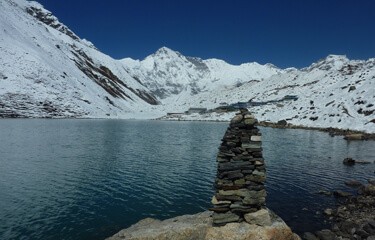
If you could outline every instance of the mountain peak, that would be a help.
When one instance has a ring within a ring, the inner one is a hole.
[[[179,53],[167,47],[164,46],[160,48],[155,52],[155,55],[167,55]]]
[[[331,69],[339,69],[346,63],[350,61],[346,56],[347,55],[337,55],[331,54],[326,57],[319,60],[315,63],[306,68],[301,69],[304,70],[310,71],[314,69],[318,69],[327,71]]]
[[[332,54],[328,55],[325,59],[326,60],[336,60],[347,61],[349,60],[346,55],[339,55]]]

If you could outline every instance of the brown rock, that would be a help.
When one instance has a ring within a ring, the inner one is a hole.
[[[349,135],[345,135],[344,139],[349,140],[362,140],[364,139],[364,135],[362,134],[347,134]]]

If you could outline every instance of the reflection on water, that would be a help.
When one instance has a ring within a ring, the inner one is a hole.
[[[0,120],[0,239],[101,239],[146,217],[167,218],[183,214],[199,212],[209,207],[216,173],[215,155],[227,125],[226,123],[171,122],[109,120]],[[354,142],[348,143],[338,137],[332,138],[327,134],[313,131],[272,129],[262,128],[264,149],[268,172],[267,189],[269,193],[267,202],[268,206],[284,218],[293,228],[304,231],[320,227],[316,220],[322,216],[314,214],[325,204],[333,204],[333,198],[312,194],[321,188],[335,189],[344,188],[342,181],[352,178],[364,180],[373,174],[375,164],[350,167],[342,165],[342,159],[348,156],[358,159],[373,160],[375,155],[373,142]]]

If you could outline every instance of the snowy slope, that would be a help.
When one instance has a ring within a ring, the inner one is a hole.
[[[235,85],[239,85],[252,80],[261,80],[283,71],[270,64],[262,65],[255,63],[248,63],[237,66],[229,64],[224,61],[217,59],[212,59],[204,60],[194,57],[187,57],[166,47],[162,47],[153,54],[141,61],[128,58],[122,60],[129,73],[134,77],[141,80],[155,95],[162,99],[183,92],[188,92],[191,96],[206,91],[211,91],[216,88],[222,86]]]
[[[343,56],[331,55],[303,69],[280,69],[270,64],[247,63],[240,65],[232,65],[218,59],[205,60],[195,57],[187,57],[176,51],[163,47],[142,61],[130,59],[115,60],[99,51],[88,41],[80,38],[72,31],[38,3],[21,0],[0,0],[0,117],[79,117],[102,118],[153,118],[162,116],[169,112],[183,112],[192,107],[216,108],[222,103],[235,103],[239,101],[271,102],[266,105],[249,108],[261,120],[276,122],[280,120],[285,120],[296,125],[316,127],[330,127],[361,130],[375,133],[375,59],[363,60],[350,60]],[[213,114],[181,116],[185,119],[206,120],[229,120],[233,113],[211,113]],[[276,102],[287,95],[297,95],[299,100]]]
[[[121,62],[115,60],[100,52],[87,40],[82,40],[39,4],[35,2],[27,2],[23,0],[0,0],[0,7],[0,115],[7,117],[126,117],[142,108],[148,109],[158,102],[147,88],[129,75]]]
[[[166,109],[171,112],[180,112],[192,107],[198,107],[217,108],[221,102],[233,103],[240,101],[246,102],[251,99],[255,102],[280,101],[285,95],[298,95],[298,101],[286,101],[271,103],[261,106],[250,107],[251,111],[261,120],[275,122],[282,120],[286,120],[292,124],[315,127],[332,127],[336,128],[360,130],[375,133],[375,123],[369,121],[374,121],[375,117],[375,58],[366,61],[350,60],[344,56],[330,55],[307,68],[299,70],[293,68],[260,81],[253,81],[242,85],[238,87],[234,86],[220,87],[213,91],[201,93],[194,96],[184,93],[167,98],[163,102]],[[223,120],[223,115],[209,114],[205,116],[185,116],[185,119],[216,119]],[[226,113],[225,118],[229,120],[232,115]]]

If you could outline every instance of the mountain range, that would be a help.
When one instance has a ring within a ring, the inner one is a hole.
[[[117,60],[101,52],[88,40],[82,39],[38,3],[24,0],[1,0],[0,8],[0,117],[92,118],[156,118],[171,112],[183,112],[191,108],[205,108],[212,109],[228,104],[243,102],[269,103],[249,108],[260,120],[275,122],[283,120],[300,126],[347,128],[375,133],[375,59],[361,60],[352,60],[340,55],[330,55],[303,69],[290,68],[281,69],[271,64],[262,65],[255,62],[233,65],[218,59],[204,59],[186,56],[164,46],[141,61],[128,58]],[[228,120],[234,113],[209,112],[205,114],[186,115],[181,119],[192,120]],[[287,96],[295,96],[295,101],[282,101]]]

